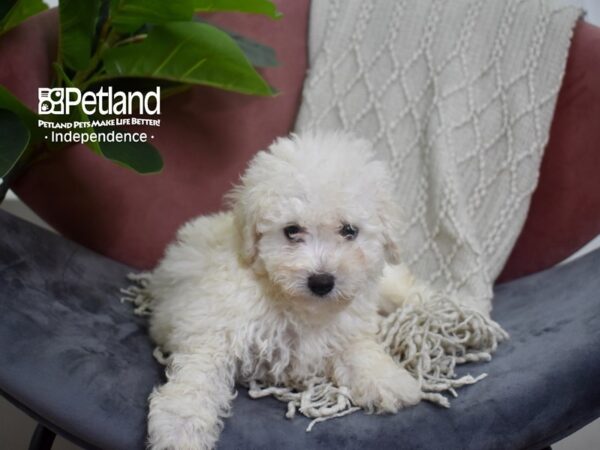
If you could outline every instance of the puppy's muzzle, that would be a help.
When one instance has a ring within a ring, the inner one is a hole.
[[[323,273],[319,274],[314,274],[308,277],[308,286],[311,291],[315,294],[319,296],[324,296],[330,292],[333,288],[335,284],[335,280],[334,276],[328,273]]]

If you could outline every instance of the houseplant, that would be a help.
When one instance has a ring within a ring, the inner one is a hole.
[[[133,88],[146,91],[159,85],[161,97],[175,94],[197,84],[253,95],[270,96],[276,93],[253,67],[277,65],[272,48],[211,25],[195,14],[225,11],[233,11],[264,15],[276,20],[281,15],[269,0],[180,0],[169,2],[158,0],[59,0],[59,42],[51,87],[76,89],[81,92],[96,92],[108,86],[128,90]],[[0,202],[13,181],[29,166],[45,156],[66,146],[47,140],[47,131],[39,126],[40,115],[25,107],[6,87],[0,86]],[[102,142],[88,140],[85,145],[95,153],[139,173],[155,173],[162,169],[162,158],[150,142]],[[0,7],[0,37],[30,16],[47,8],[41,0],[11,0]],[[92,123],[100,116],[90,116],[80,106],[68,114],[44,116],[44,120],[57,125],[74,122],[90,124],[80,131],[91,136],[109,129]]]

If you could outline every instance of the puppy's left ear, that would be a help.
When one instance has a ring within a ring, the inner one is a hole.
[[[384,240],[384,249],[386,262],[393,265],[400,263],[400,250],[396,236],[399,231],[398,229],[388,222],[388,217],[382,217],[382,221],[384,225],[384,230],[383,234]],[[384,213],[384,216],[388,216],[390,213]]]
[[[398,264],[400,261],[399,233],[402,213],[394,194],[395,190],[394,185],[389,176],[387,169],[383,170],[384,175],[380,179],[380,188],[378,197],[378,215],[383,228],[383,236],[385,257],[387,264]]]

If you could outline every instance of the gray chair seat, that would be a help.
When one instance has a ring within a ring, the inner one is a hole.
[[[482,449],[543,448],[600,416],[600,250],[578,261],[496,287],[494,318],[510,332],[512,339],[502,344],[490,363],[462,366],[461,373],[489,373],[489,378],[461,390],[449,410],[425,403],[390,416],[371,416],[359,413],[319,424],[309,433],[304,432],[309,420],[301,417],[291,420],[284,419],[285,405],[272,399],[251,400],[243,388],[235,402],[232,417],[227,420],[218,447],[223,449],[310,448]],[[119,303],[119,288],[127,284],[125,274],[132,270],[64,239],[0,211],[0,392],[47,427],[87,448],[143,449],[146,431],[147,397],[153,386],[162,381],[162,368],[154,361],[143,318],[133,316],[130,305]]]

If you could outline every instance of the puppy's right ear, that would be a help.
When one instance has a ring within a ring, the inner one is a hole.
[[[246,171],[241,178],[240,183],[225,196],[234,213],[234,222],[240,236],[240,251],[242,259],[249,264],[256,266],[258,254],[258,244],[261,236],[258,230],[259,221],[262,216],[262,207],[268,194],[265,190],[263,179],[272,171],[268,163],[270,158],[266,151],[259,151],[250,162]]]
[[[261,266],[257,264],[260,260],[258,253],[258,245],[261,237],[260,226],[278,194],[281,184],[273,181],[274,176],[280,169],[281,162],[286,157],[276,157],[273,153],[285,154],[293,149],[293,140],[286,138],[279,138],[269,147],[269,151],[259,151],[251,160],[239,183],[226,197],[233,210],[235,223],[241,239],[241,256],[249,264],[253,265],[255,270],[261,270]]]

